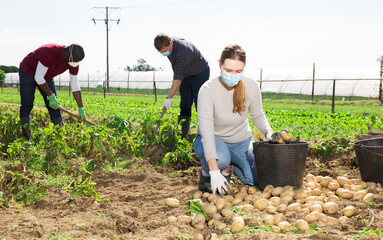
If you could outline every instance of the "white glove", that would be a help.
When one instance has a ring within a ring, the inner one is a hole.
[[[164,109],[169,110],[171,107],[171,100],[173,99],[169,98],[166,98],[163,104],[162,108],[166,108]]]
[[[221,196],[222,198],[223,196],[222,192],[222,188],[227,192],[225,193],[230,193],[230,190],[229,185],[225,177],[221,174],[220,170],[212,170],[214,171],[209,171],[211,184],[211,189],[214,195],[218,191]]]

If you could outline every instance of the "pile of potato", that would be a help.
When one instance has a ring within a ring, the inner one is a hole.
[[[227,195],[223,197],[205,192],[205,193],[198,191],[193,194],[192,199],[201,199],[201,205],[209,217],[207,218],[202,214],[197,214],[193,219],[185,215],[177,217],[169,217],[167,222],[176,222],[190,224],[196,229],[201,231],[207,228],[221,230],[229,230],[233,232],[238,232],[244,229],[245,225],[245,220],[240,216],[235,214],[230,208],[234,206],[240,207],[243,215],[255,215],[262,217],[264,224],[272,226],[272,231],[277,232],[288,230],[293,226],[301,230],[308,230],[312,224],[319,221],[325,223],[329,223],[346,222],[348,219],[356,214],[358,210],[352,205],[352,201],[369,202],[374,201],[374,194],[370,192],[383,191],[381,185],[356,179],[351,179],[341,176],[336,179],[326,176],[315,176],[309,173],[304,179],[303,183],[301,188],[296,190],[291,186],[277,187],[270,185],[266,186],[262,192],[253,187],[243,187],[239,189],[236,187],[230,187],[235,196]],[[172,207],[178,207],[181,203],[176,199],[169,199],[166,200],[166,205]],[[292,213],[297,213],[300,219],[289,219]],[[346,203],[350,203],[350,205],[343,207]],[[214,239],[212,235],[210,239]]]

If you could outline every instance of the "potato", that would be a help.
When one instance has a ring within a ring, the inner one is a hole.
[[[342,223],[344,223],[348,221],[348,217],[344,216],[342,216],[338,218],[338,221]]]
[[[309,214],[311,212],[309,208],[302,208],[301,212],[307,214]]]
[[[277,206],[281,203],[281,199],[278,197],[273,197],[268,200],[272,203],[273,206]]]
[[[280,233],[281,229],[277,226],[272,226],[271,228],[272,232],[276,233]]]
[[[218,235],[215,233],[211,233],[208,239],[213,240],[218,239]]]
[[[318,220],[324,223],[328,223],[329,220],[327,215],[323,213],[320,213],[319,216]]]
[[[349,217],[353,216],[356,212],[357,211],[355,207],[353,206],[349,206],[345,207],[342,211],[343,215],[347,217]]]
[[[354,186],[349,184],[345,183],[347,184],[344,184],[343,188],[349,190],[351,190],[351,186]]]
[[[294,189],[293,186],[289,185],[287,185],[283,187],[284,191],[293,191],[294,193]]]
[[[368,187],[367,183],[362,180],[357,180],[355,184],[358,185],[362,186],[362,188],[367,188]]]
[[[320,181],[323,177],[324,176],[319,175],[317,176],[315,176],[317,182],[319,183]]]
[[[324,176],[326,177],[321,178],[319,182],[323,187],[327,187],[330,182],[332,182],[332,178],[328,176]]]
[[[214,204],[210,203],[211,204],[208,204],[203,207],[203,211],[204,211],[209,215],[214,215],[212,214],[217,213],[217,208]]]
[[[261,194],[261,198],[265,199],[269,199],[271,197],[271,193],[269,192],[264,192]]]
[[[251,195],[257,192],[257,191],[256,187],[252,186],[250,186],[248,190],[248,194]]]
[[[254,204],[254,207],[259,210],[262,211],[268,207],[269,205],[269,201],[265,199],[259,199],[261,200],[257,200]]]
[[[213,226],[219,230],[225,230],[227,226],[226,224],[218,220],[215,220],[213,224]]]
[[[294,211],[296,208],[301,206],[301,204],[299,203],[293,203],[289,205],[288,204],[287,211]]]
[[[271,215],[266,215],[264,218],[264,223],[267,225],[274,225],[274,217]]]
[[[376,183],[374,182],[367,182],[367,187],[370,189],[375,189],[376,187]]]
[[[239,217],[234,217],[233,220],[233,222],[230,229],[231,229],[232,232],[238,232],[243,230],[245,226],[245,224],[243,218]]]
[[[293,138],[291,134],[285,131],[280,131],[281,136],[284,142],[288,142],[292,141]]]
[[[305,203],[312,203],[317,201],[320,202],[324,202],[324,198],[320,196],[310,196],[305,199]]]
[[[202,234],[199,233],[195,235],[194,240],[204,240],[204,238]]]
[[[247,212],[255,208],[252,206],[254,205],[246,204],[244,205],[243,205],[241,209],[242,209],[243,212]]]
[[[235,195],[235,198],[237,198],[241,199],[241,202],[244,198],[244,197],[248,195],[247,192],[243,191],[241,191]]]
[[[295,226],[299,229],[305,231],[303,230],[308,230],[310,227],[308,223],[304,220],[303,219],[299,219],[295,224]]]
[[[309,214],[305,217],[305,219],[304,220],[308,223],[310,223],[318,220],[319,218],[319,213],[317,212],[313,212]]]
[[[243,200],[249,203],[253,201],[254,197],[254,195],[246,195]]]
[[[168,223],[172,223],[177,222],[177,218],[173,216],[169,216],[171,217],[168,217],[167,221]]]
[[[269,207],[265,207],[267,208],[265,209],[267,213],[272,214],[276,213],[277,210],[276,207],[272,206],[267,206]]]
[[[283,222],[278,223],[278,227],[282,230],[287,230],[291,228],[291,224],[290,223],[286,221],[281,221]]]
[[[316,196],[320,196],[322,193],[322,191],[320,189],[316,188],[314,188],[311,192],[312,195]]]
[[[194,228],[200,231],[204,230],[205,226],[206,225],[202,223],[198,223],[198,224],[193,225]]]
[[[317,181],[314,175],[312,174],[307,174],[305,178],[305,180],[307,183],[311,182],[316,183]]]
[[[338,205],[334,202],[328,202],[323,205],[323,209],[326,214],[334,214],[338,212],[339,210],[339,209]]]
[[[365,190],[361,190],[354,193],[354,199],[352,200],[356,201],[359,201],[368,193],[367,190],[363,189]]]
[[[233,199],[233,196],[231,195],[225,195],[223,198],[225,201],[231,203]]]
[[[310,209],[311,212],[315,212],[322,213],[323,210],[321,205],[317,203],[316,203],[312,204],[312,205]]]
[[[285,212],[287,209],[287,205],[285,204],[281,204],[277,207],[277,211],[280,212]]]
[[[195,215],[192,220],[192,226],[196,227],[195,226],[195,225],[200,224],[204,225],[204,224],[206,221],[206,219],[204,215],[199,213],[200,214]]]
[[[230,185],[230,187],[231,193],[235,194],[239,192],[239,189],[237,187]]]
[[[274,188],[275,187],[271,185],[267,185],[264,189],[263,192],[267,192],[271,193]]]
[[[286,218],[285,217],[283,214],[277,214],[276,216],[275,214],[274,220],[274,224],[276,224],[276,225],[281,222],[284,221],[285,221]]]
[[[329,223],[337,223],[338,221],[338,219],[330,216],[327,216],[328,222]]]
[[[214,222],[219,220],[211,219],[209,220],[207,225],[210,227],[213,227],[214,226]]]
[[[294,198],[297,199],[304,199],[310,196],[310,191],[308,191],[305,189],[302,188],[298,190],[295,193]]]
[[[183,216],[179,216],[177,219],[178,222],[181,223],[186,224],[190,224],[191,222],[191,217],[186,215],[181,215]]]
[[[317,188],[317,186],[315,182],[309,182],[304,186],[312,190],[316,188]]]
[[[236,196],[232,202],[233,205],[239,205],[237,204],[243,201],[243,199],[241,197],[237,198]]]
[[[281,187],[277,187],[275,188],[271,191],[271,195],[274,196],[278,196],[283,192],[283,188]]]
[[[202,197],[202,192],[201,191],[197,191],[193,193],[192,198],[195,199],[201,199]]]
[[[374,194],[370,193],[368,193],[362,198],[362,202],[373,202],[374,200]]]
[[[209,197],[210,193],[208,192],[203,192],[202,197],[203,198],[207,199]]]
[[[286,196],[281,197],[281,203],[284,202],[285,202],[289,203],[293,201],[293,196],[288,195],[284,195]]]
[[[333,196],[329,196],[327,199],[327,202],[335,202],[339,201],[339,197],[335,195],[331,195]]]
[[[231,216],[235,214],[228,208],[225,208],[221,210],[221,215],[225,217]]]
[[[219,211],[223,209],[225,205],[226,202],[225,199],[221,198],[218,198],[215,203],[215,204],[217,211]]]
[[[343,198],[348,199],[353,198],[354,196],[354,192],[351,191],[347,189],[338,189],[336,193],[337,193],[337,195]]]
[[[346,184],[352,185],[350,184],[352,184],[350,180],[346,177],[342,176],[338,176],[337,179],[337,181],[342,187]]]
[[[350,189],[350,190],[355,192],[356,191],[364,190],[362,189],[364,188],[360,185],[352,185]]]
[[[167,206],[175,208],[180,206],[180,201],[178,199],[172,198],[167,198],[165,202]]]
[[[280,195],[279,197],[281,198],[287,196],[294,197],[295,193],[294,190],[291,190],[290,189],[283,191]]]
[[[218,197],[219,199],[219,196],[215,194],[210,194],[207,199],[210,203],[214,203],[212,202],[217,200]]]
[[[327,186],[327,188],[334,191],[340,188],[341,187],[339,183],[335,182],[330,182]]]

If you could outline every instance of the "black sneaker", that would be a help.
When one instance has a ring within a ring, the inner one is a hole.
[[[203,192],[210,192],[210,193],[212,192],[211,188],[210,177],[207,177],[203,176],[202,171],[200,173],[200,178],[198,186],[198,189]]]

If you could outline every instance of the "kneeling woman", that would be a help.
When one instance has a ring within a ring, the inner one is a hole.
[[[258,182],[256,170],[253,166],[254,160],[252,143],[254,142],[251,129],[248,120],[249,113],[253,124],[270,140],[275,136],[266,118],[262,108],[261,92],[255,80],[243,76],[246,60],[246,53],[239,45],[229,45],[223,50],[219,63],[221,70],[221,76],[211,79],[204,83],[199,92],[198,101],[198,123],[197,136],[194,142],[194,149],[197,157],[201,162],[201,169],[199,187],[200,191],[219,192],[222,196],[222,187],[226,192],[230,191],[228,182],[232,171],[245,185],[257,185]]]

